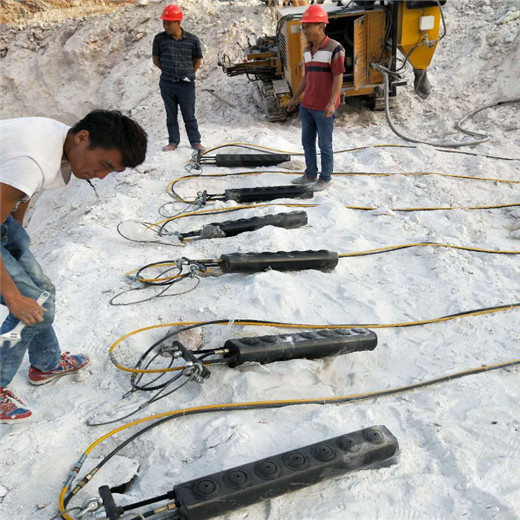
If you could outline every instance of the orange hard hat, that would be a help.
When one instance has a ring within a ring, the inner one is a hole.
[[[164,8],[161,18],[166,21],[181,21],[183,18],[183,13],[181,7],[177,5],[171,4]]]
[[[327,23],[329,22],[327,13],[325,9],[320,5],[311,5],[303,14],[302,18],[300,22],[301,24],[310,23]]]

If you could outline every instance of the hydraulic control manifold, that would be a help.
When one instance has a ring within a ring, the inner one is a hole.
[[[99,489],[105,510],[104,517],[110,520],[117,520],[131,509],[166,500],[174,501],[155,510],[136,513],[135,519],[141,518],[183,520],[204,520],[228,513],[237,509],[297,490],[343,474],[363,469],[372,469],[396,463],[399,450],[398,441],[385,426],[373,426],[368,428],[343,435],[209,475],[177,485],[167,494],[146,500],[132,506],[118,507],[108,487],[104,486]]]
[[[177,507],[177,518],[184,520],[203,520],[227,513],[236,509],[296,490],[348,472],[377,466],[385,462],[389,464],[398,452],[398,441],[385,426],[375,426],[370,428],[334,438],[281,454],[194,480],[175,486],[173,490]]]
[[[233,189],[226,189],[224,195],[224,201],[232,200],[238,203],[263,202],[283,198],[297,198],[301,199],[313,197],[313,189],[311,185],[284,185],[280,186],[275,186]]]
[[[222,262],[221,268],[224,273],[234,273],[238,272],[247,273],[261,272],[270,269],[278,271],[292,271],[312,269],[327,271],[333,270],[336,266],[338,262],[338,257],[337,253],[324,250],[317,251],[266,252],[256,253],[234,253],[221,255],[220,259]]]
[[[271,226],[288,229],[291,229],[307,225],[308,221],[306,212],[302,211],[293,211],[295,212],[281,213],[257,217],[239,219],[212,223],[204,226],[199,230],[181,234],[181,238],[198,237],[202,239],[209,238],[232,237],[244,232],[249,232],[257,230],[266,226]]]
[[[323,329],[283,335],[254,337],[248,337],[227,340],[224,345],[224,358],[228,359],[230,368],[249,362],[268,363],[301,358],[314,359],[362,351],[374,350],[377,345],[377,335],[368,329],[360,328],[352,329]]]
[[[269,166],[277,165],[283,162],[287,162],[291,160],[291,156],[288,154],[266,153],[260,153],[258,154],[217,154],[214,159],[217,167],[246,167]]]

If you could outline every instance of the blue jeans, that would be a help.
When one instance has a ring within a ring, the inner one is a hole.
[[[7,346],[0,346],[0,387],[6,387],[10,384],[20,365],[28,349],[30,363],[36,368],[45,372],[53,370],[59,364],[60,352],[59,343],[52,325],[54,319],[55,297],[55,289],[51,281],[47,277],[29,249],[30,239],[23,227],[10,215],[1,226],[1,254],[6,270],[16,285],[21,294],[36,300],[43,291],[48,291],[50,296],[43,306],[46,310],[44,314],[44,321],[31,326],[27,326],[22,330],[21,339],[12,349]],[[0,333],[8,332],[18,324],[19,320],[10,313],[2,324]],[[6,305],[2,297],[1,304]]]
[[[198,128],[198,124],[195,115],[195,84],[192,82],[172,82],[164,80],[160,80],[160,90],[165,106],[167,117],[167,126],[169,137],[169,143],[178,145],[180,141],[180,137],[178,121],[178,108],[180,107],[183,119],[190,144],[193,145],[201,142],[201,137]]]
[[[334,124],[335,114],[329,118],[324,118],[324,111],[312,110],[300,105],[300,117],[302,124],[302,144],[304,149],[306,166],[306,174],[309,178],[316,179],[318,174],[316,150],[316,137],[317,135],[321,154],[321,170],[320,179],[327,182],[330,181],[333,169],[333,154],[332,139]]]

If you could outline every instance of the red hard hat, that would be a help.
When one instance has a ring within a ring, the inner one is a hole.
[[[164,8],[161,18],[166,21],[181,21],[183,18],[183,14],[182,10],[179,5],[170,4]]]
[[[300,22],[301,24],[310,23],[327,23],[329,22],[327,13],[324,8],[320,5],[311,5],[303,14],[302,18]]]

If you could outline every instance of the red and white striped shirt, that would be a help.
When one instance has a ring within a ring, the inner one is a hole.
[[[345,72],[344,62],[345,56],[344,50],[340,43],[327,37],[314,52],[311,44],[306,48],[303,54],[305,64],[306,84],[302,105],[306,108],[314,110],[324,111],[331,98],[334,77]],[[335,108],[339,107],[340,101],[340,95],[336,101]]]

